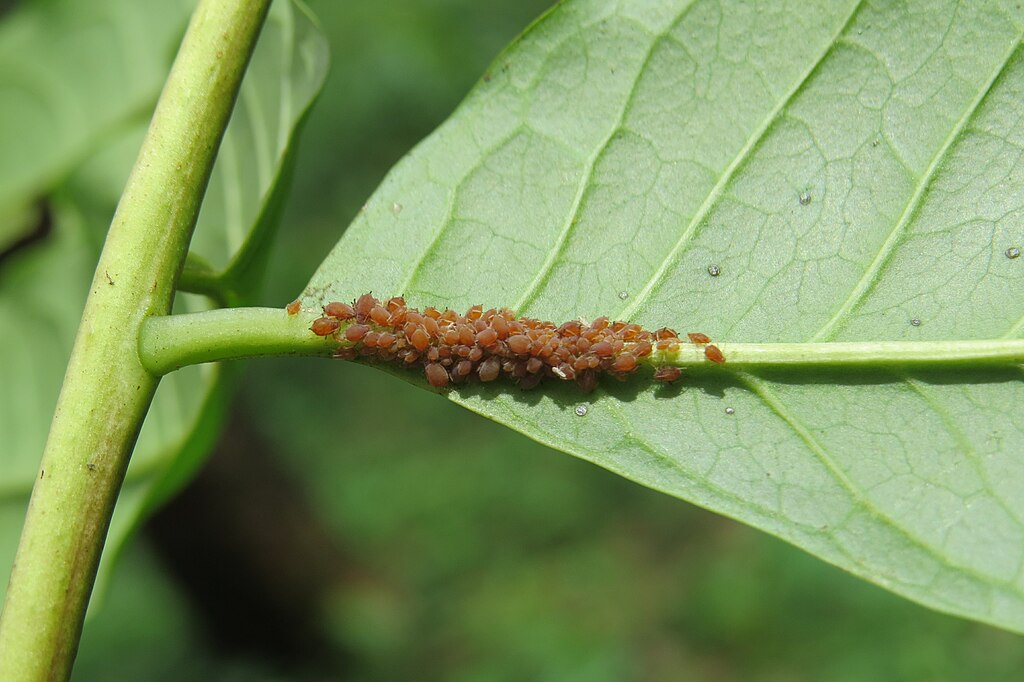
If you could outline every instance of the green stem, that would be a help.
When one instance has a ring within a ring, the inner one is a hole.
[[[0,621],[0,680],[62,680],[69,677],[106,532],[132,449],[159,380],[140,363],[137,350],[140,327],[147,316],[167,314],[217,149],[270,0],[201,0],[194,14],[111,225],[85,307],[29,506]]]
[[[964,340],[958,341],[895,342],[891,341],[783,343],[715,343],[726,359],[725,367],[744,369],[776,367],[810,368],[940,366],[1011,365],[1024,362],[1024,340]],[[654,353],[649,360],[653,363],[689,367],[709,365],[702,346],[684,345],[677,353]]]
[[[330,356],[339,344],[311,334],[309,324],[322,313],[318,310],[289,315],[283,309],[235,308],[147,319],[140,336],[139,355],[144,366],[155,374],[163,374],[190,364],[252,357],[289,355]],[[724,368],[743,369],[782,367],[803,368],[856,367],[957,366],[971,367],[1024,363],[1024,340],[970,340],[964,341],[896,342],[769,343],[715,343],[727,359]],[[685,368],[716,368],[704,355],[704,347],[684,342],[677,352],[653,352],[645,361],[653,365],[670,365]]]
[[[229,308],[196,313],[150,318],[144,324],[139,337],[139,356],[144,366],[155,374],[164,374],[188,365],[222,360],[285,355],[330,356],[339,344],[315,335],[309,330],[310,322],[321,314],[304,311],[292,316],[280,308]]]

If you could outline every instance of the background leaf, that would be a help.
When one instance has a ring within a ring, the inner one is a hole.
[[[77,163],[49,194],[44,214],[51,225],[35,242],[8,254],[0,269],[0,327],[19,330],[0,339],[0,376],[5,389],[0,398],[0,496],[0,569],[6,576],[14,556],[26,502],[33,483],[82,308],[102,242],[148,122],[148,113],[117,120],[114,131],[100,114],[77,119],[79,129],[66,133],[82,149],[102,138],[105,144],[81,161],[72,154],[50,164],[51,170]],[[275,188],[287,170],[293,134],[324,79],[327,56],[325,42],[307,13],[286,2],[274,3],[253,59],[257,67],[246,75],[239,98],[243,113],[234,116],[224,139],[233,151],[214,166],[214,191],[232,195],[236,202],[228,212],[215,200],[202,212],[196,231],[207,256],[228,259],[227,248],[243,248],[252,263],[262,258],[276,219]],[[147,512],[183,484],[206,455],[219,430],[228,399],[220,367],[211,365],[177,372],[162,381],[142,429],[111,524],[100,577],[105,577],[122,543]],[[165,44],[166,19],[162,9],[153,13],[154,26],[129,24],[123,36],[118,27],[133,17],[150,17],[147,12],[112,4],[93,7],[87,21],[81,18],[78,3],[49,4],[43,14],[58,27],[113,36],[114,46],[88,52],[88,59],[108,59],[117,64],[163,60],[162,70],[153,70],[148,104],[151,108],[174,55],[174,43]],[[48,76],[56,93],[67,87],[62,106],[79,91],[101,99],[109,94],[101,87],[83,87],[80,65],[69,56]],[[205,298],[185,294],[176,298],[176,313],[211,307]],[[52,39],[44,23],[33,35],[32,49],[43,50]],[[48,154],[52,140],[41,135],[22,143]],[[188,17],[188,6],[179,7],[176,42]],[[0,75],[0,82],[21,82],[16,67]],[[247,284],[253,285],[258,268],[249,269]],[[30,116],[31,110],[24,107],[10,115]],[[40,100],[38,107],[59,106],[54,101]]]
[[[932,3],[925,9],[845,3],[754,8],[742,3],[610,3],[594,0],[561,4],[501,56],[458,112],[390,174],[306,288],[307,303],[350,298],[362,292],[403,293],[416,305],[512,305],[525,314],[559,319],[606,314],[656,327],[665,324],[730,341],[987,338],[1020,335],[1023,265],[1006,251],[1021,243],[1019,162],[1022,12],[1014,3]],[[1023,631],[1024,424],[1014,413],[1023,396],[1018,371],[1012,372],[731,376],[703,379],[675,393],[648,388],[643,380],[582,396],[563,386],[536,393],[477,387],[450,393],[452,399],[544,442],[653,487],[764,529],[865,578],[933,607]],[[587,417],[576,417],[573,405],[588,401]]]

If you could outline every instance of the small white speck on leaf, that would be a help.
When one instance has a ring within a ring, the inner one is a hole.
[[[577,405],[576,405],[574,409],[574,413],[578,416],[583,417],[587,415],[590,407],[586,404],[582,403]]]
[[[715,277],[719,276],[721,274],[721,270],[718,265],[712,264],[707,267],[707,271],[710,276]]]
[[[806,206],[811,203],[812,199],[811,194],[807,191],[802,191],[799,196],[799,203]]]
[[[1011,259],[1015,259],[1020,257],[1021,253],[1021,249],[1018,247],[1011,247],[1006,250],[1005,254],[1007,258]]]

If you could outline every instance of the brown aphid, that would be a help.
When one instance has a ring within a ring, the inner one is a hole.
[[[482,305],[475,305],[470,307],[466,314],[466,316],[469,320],[474,321],[478,320],[482,315]]]
[[[369,317],[370,312],[372,308],[378,305],[378,300],[368,293],[359,297],[356,302],[354,308],[357,319],[361,322],[366,321]]]
[[[576,376],[576,373],[573,367],[567,363],[563,363],[552,369],[552,373],[556,376],[563,380],[570,381],[574,380]]]
[[[476,336],[476,343],[482,347],[486,347],[495,343],[498,339],[498,335],[496,331],[490,328],[485,328],[484,330],[479,332]]]
[[[378,305],[371,308],[369,315],[373,322],[382,326],[388,326],[391,322],[391,314],[383,307]]]
[[[443,366],[437,363],[427,363],[424,368],[426,378],[431,385],[438,388],[446,386],[449,381],[449,377],[448,373]]]
[[[288,304],[285,309],[288,315],[294,315],[298,314],[301,308],[301,304],[300,300],[296,299]]]
[[[400,309],[404,309],[406,305],[404,298],[400,296],[389,298],[385,306],[388,312],[393,314]]]
[[[491,356],[481,362],[477,370],[478,375],[481,381],[488,382],[495,380],[498,376],[501,370],[501,362],[496,356]]]
[[[345,336],[348,341],[355,343],[361,341],[369,331],[369,327],[361,324],[352,324],[345,331]]]
[[[530,352],[531,343],[529,337],[520,334],[511,336],[506,341],[506,342],[510,351],[517,354],[524,354]]]
[[[363,343],[366,348],[376,348],[379,336],[378,332],[370,331],[365,334],[362,340]]]
[[[324,315],[340,320],[347,320],[355,317],[356,313],[352,306],[346,303],[338,302],[331,302],[323,307]]]
[[[349,346],[338,347],[334,352],[332,357],[345,360],[354,360],[358,355],[358,351],[355,347]]]
[[[687,336],[691,343],[701,345],[710,343],[711,341],[710,337],[702,333],[688,333]]]
[[[590,352],[599,357],[609,357],[614,353],[614,349],[611,343],[604,341],[593,344],[590,348]]]
[[[678,367],[670,366],[660,366],[655,370],[653,378],[657,381],[670,383],[676,381],[682,376],[682,372]]]
[[[707,359],[712,362],[720,365],[725,364],[726,360],[721,350],[716,345],[707,345],[704,352]]]
[[[435,318],[426,315],[423,319],[423,327],[431,337],[437,337],[440,332],[440,328]]]
[[[377,347],[383,349],[388,349],[392,347],[396,341],[396,337],[392,334],[387,332],[381,332],[377,339]]]
[[[589,370],[577,374],[576,383],[581,390],[588,393],[594,390],[597,385],[597,376],[595,372]]]
[[[318,336],[327,336],[337,331],[340,326],[340,322],[336,319],[326,317],[322,317],[313,321],[310,327],[311,331]]]
[[[632,347],[631,352],[638,357],[644,357],[650,354],[653,349],[650,343],[646,341],[640,341]]]
[[[430,345],[430,338],[426,331],[421,327],[417,327],[409,337],[410,342],[416,350],[422,352]]]
[[[612,369],[617,372],[626,373],[633,371],[637,366],[636,357],[629,353],[625,353],[616,357],[612,364]]]
[[[528,373],[534,374],[539,373],[543,366],[544,366],[544,362],[538,358],[532,356],[527,362],[526,367]]]
[[[503,317],[496,315],[491,321],[491,328],[498,334],[498,338],[503,340],[508,336],[509,326],[508,321]]]
[[[677,332],[671,329],[666,327],[662,327],[655,331],[654,334],[655,339],[659,341],[664,340],[671,340],[679,338]]]

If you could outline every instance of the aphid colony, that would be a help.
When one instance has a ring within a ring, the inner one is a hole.
[[[575,382],[585,391],[593,390],[601,373],[621,379],[638,369],[638,361],[656,350],[677,351],[681,342],[675,331],[664,327],[651,333],[637,324],[611,321],[601,316],[592,322],[572,321],[560,324],[523,317],[518,318],[508,309],[483,310],[481,305],[472,306],[463,316],[451,310],[409,308],[400,296],[382,302],[366,293],[352,304],[332,302],[323,307],[324,316],[312,322],[311,331],[320,336],[332,336],[340,345],[334,356],[350,360],[358,357],[407,366],[422,366],[428,382],[437,388],[475,378],[487,383],[505,374],[524,389],[533,388],[546,378]],[[653,376],[657,381],[672,382],[682,375],[678,367],[658,366]],[[725,360],[717,346],[706,346],[705,354],[710,361],[722,364]],[[706,335],[689,334],[689,342],[705,345],[711,341]]]

